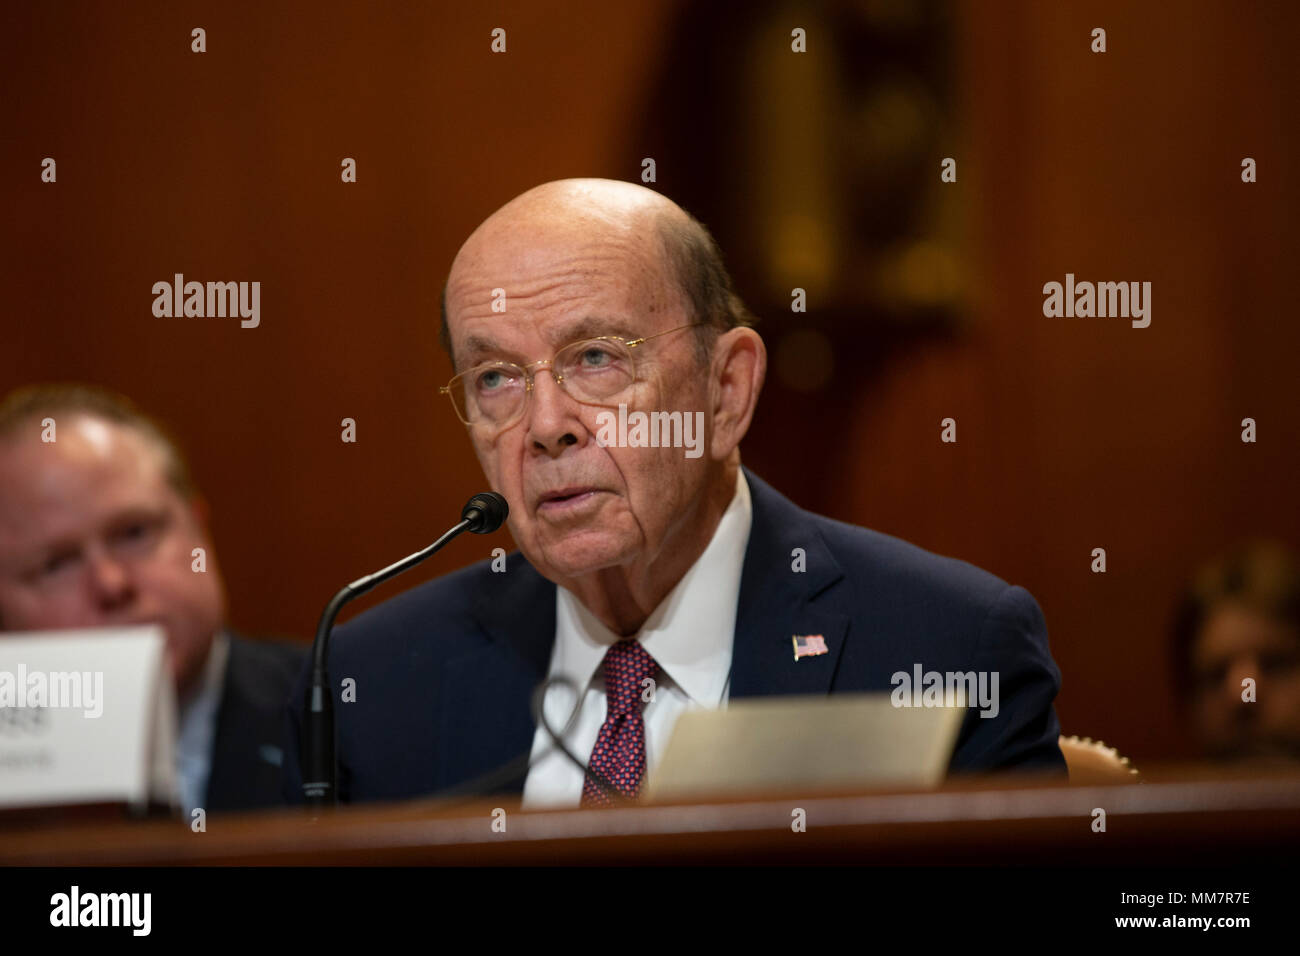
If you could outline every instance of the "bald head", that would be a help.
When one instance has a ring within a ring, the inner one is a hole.
[[[534,188],[495,212],[464,243],[453,263],[444,294],[444,341],[459,372],[448,389],[491,486],[510,503],[510,529],[523,554],[540,574],[573,592],[613,630],[632,634],[702,552],[737,487],[740,441],[749,425],[765,372],[765,349],[735,298],[715,244],[704,227],[667,199],[640,186],[603,180],[566,180]],[[617,408],[694,424],[698,438],[688,454],[682,435],[649,444],[610,440],[603,423]]]
[[[703,225],[665,196],[637,184],[605,179],[565,179],[536,186],[507,203],[486,219],[467,239],[454,260],[442,295],[440,342],[457,367],[461,367],[448,320],[448,301],[465,291],[481,294],[483,290],[464,290],[465,274],[513,274],[514,268],[534,263],[537,255],[548,247],[562,247],[579,239],[597,237],[624,253],[634,253],[640,265],[638,280],[647,285],[653,309],[679,304],[689,319],[697,324],[697,358],[705,361],[716,332],[753,324],[753,318],[734,291],[715,241]]]
[[[462,254],[483,238],[524,224],[546,222],[605,227],[622,230],[644,227],[652,216],[669,215],[685,220],[688,215],[669,199],[654,191],[636,184],[606,179],[566,179],[539,185],[514,198],[488,217],[463,245]]]

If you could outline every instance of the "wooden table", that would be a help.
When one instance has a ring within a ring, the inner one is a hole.
[[[1147,774],[1144,784],[1078,787],[1005,776],[955,781],[936,791],[764,795],[601,810],[522,811],[516,800],[492,799],[456,804],[430,802],[342,807],[314,817],[296,807],[254,814],[208,817],[206,832],[195,833],[180,820],[45,822],[0,819],[0,866],[318,865],[739,864],[767,863],[1128,865],[1138,863],[1184,864],[1291,863],[1300,849],[1300,773],[1224,774],[1201,769],[1174,768]],[[1095,809],[1105,810],[1106,832],[1094,831]],[[796,810],[803,810],[806,830],[795,830]]]

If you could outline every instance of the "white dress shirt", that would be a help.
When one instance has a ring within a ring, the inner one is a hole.
[[[652,613],[635,637],[660,666],[653,697],[642,708],[646,736],[647,778],[657,767],[678,717],[688,709],[726,707],[731,659],[742,570],[752,522],[752,503],[743,472],[738,469],[736,491],[705,551]],[[620,640],[567,589],[557,588],[555,641],[549,669],[550,677],[564,677],[581,690],[581,706],[574,712],[574,693],[562,686],[551,687],[543,704],[549,724],[559,732],[570,750],[586,765],[606,716],[606,693],[601,665],[608,647]],[[523,797],[523,807],[577,807],[580,802],[585,774],[554,746],[544,728],[537,727]]]
[[[180,800],[188,822],[194,809],[203,806],[210,777],[218,711],[224,684],[224,678],[229,652],[229,636],[223,631],[219,631],[213,641],[197,687],[179,709],[176,749],[177,778]]]

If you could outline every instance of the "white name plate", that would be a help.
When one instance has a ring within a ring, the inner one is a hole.
[[[0,634],[0,808],[123,802],[141,808],[152,802],[176,806],[176,703],[163,630],[156,626]]]
[[[932,788],[942,782],[966,709],[957,706],[912,709],[895,707],[889,693],[748,698],[729,702],[725,710],[687,710],[677,721],[660,765],[647,781],[647,799],[651,800],[772,790],[903,787]]]

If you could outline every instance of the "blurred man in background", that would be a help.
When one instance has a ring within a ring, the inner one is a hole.
[[[157,624],[164,629],[178,697],[177,767],[181,801],[187,813],[200,806],[211,812],[248,809],[279,803],[281,753],[280,714],[304,651],[295,645],[248,641],[225,630],[225,589],[207,525],[206,507],[176,446],[159,425],[119,396],[85,386],[55,385],[19,389],[0,403],[0,630],[20,631]]]
[[[1244,763],[1289,765],[1300,762],[1300,566],[1294,554],[1276,543],[1251,543],[1208,564],[1195,575],[1183,599],[1175,624],[1175,663],[1178,689],[1190,728],[1207,758]]]

